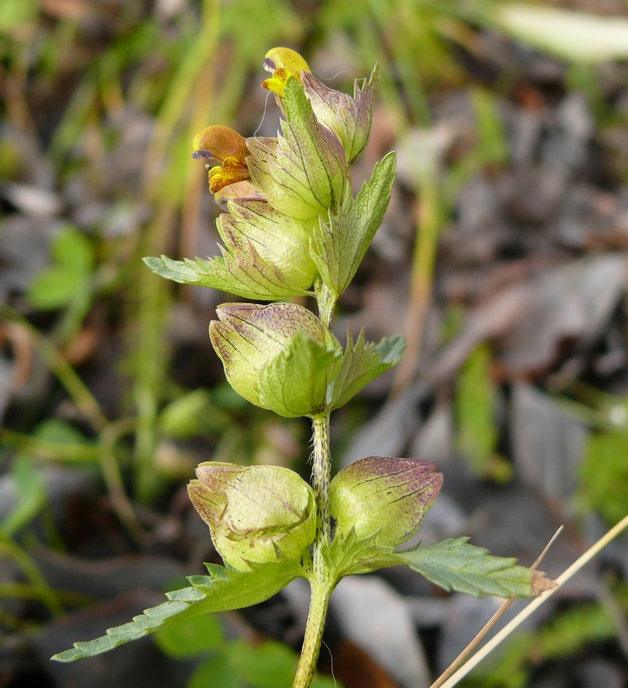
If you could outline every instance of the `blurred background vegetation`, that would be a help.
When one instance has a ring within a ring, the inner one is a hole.
[[[113,623],[111,603],[140,588],[161,591],[214,556],[207,534],[186,501],[185,484],[201,460],[286,464],[307,475],[308,427],[250,407],[227,386],[206,334],[217,303],[234,298],[209,290],[181,287],[154,276],[140,260],[144,255],[204,256],[218,252],[213,221],[219,212],[207,189],[205,169],[190,157],[192,136],[209,123],[227,124],[246,136],[275,134],[277,109],[261,88],[263,55],[280,44],[301,51],[319,79],[348,91],[379,62],[382,80],[370,147],[353,171],[356,188],[385,151],[400,151],[399,183],[383,229],[340,307],[339,332],[364,326],[372,339],[404,330],[410,344],[402,366],[334,418],[334,444],[339,464],[365,455],[413,453],[442,462],[451,487],[443,516],[432,523],[434,537],[468,534],[529,565],[544,544],[524,529],[529,515],[545,509],[547,527],[566,522],[571,529],[561,565],[628,511],[628,353],[625,294],[628,227],[628,4],[619,0],[591,0],[514,4],[484,0],[137,0],[1,0],[0,10],[0,499],[0,686],[288,686],[294,656],[280,645],[251,646],[252,630],[298,646],[298,624],[283,607],[206,629],[207,644],[189,644],[201,631],[194,627],[160,638],[152,663],[139,655],[90,668],[49,666],[45,658],[84,634],[96,636]],[[480,687],[626,685],[628,548],[624,542],[590,580],[558,602],[552,619],[535,628],[467,684]],[[431,672],[442,666],[447,625],[442,618],[418,625]],[[482,531],[482,515],[513,511],[521,494],[538,501],[521,506],[519,533]],[[336,671],[345,686],[407,685],[402,678],[371,672],[369,684],[350,663]],[[583,669],[569,684],[557,667],[576,655]],[[149,601],[119,602],[122,622]],[[432,590],[406,582],[412,597],[430,598]]]

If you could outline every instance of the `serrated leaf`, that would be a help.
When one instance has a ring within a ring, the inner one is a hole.
[[[359,193],[346,207],[339,210],[337,214],[330,213],[328,223],[321,220],[319,226],[314,229],[310,247],[311,254],[324,283],[337,298],[342,294],[352,280],[365,253],[381,223],[389,202],[395,175],[396,156],[392,151],[376,164],[371,179],[364,183]]]
[[[347,335],[347,345],[337,374],[334,378],[330,405],[331,409],[342,407],[360,390],[371,381],[391,368],[401,360],[406,345],[404,335],[396,335],[390,338],[384,338],[377,344],[365,341],[363,329],[354,344],[350,331]]]
[[[296,417],[314,414],[322,410],[325,404],[328,381],[332,374],[332,368],[340,356],[340,351],[334,347],[330,347],[307,336],[302,332],[297,332],[290,342],[286,350],[280,353],[261,369],[257,385],[257,389],[264,406],[285,417]]]
[[[333,578],[337,581],[348,575],[371,573],[380,569],[407,563],[404,559],[400,558],[392,546],[380,544],[378,533],[359,539],[356,534],[355,529],[351,529],[348,534],[337,533],[329,547],[324,549],[325,560]]]
[[[193,616],[204,613],[231,610],[249,606],[266,600],[278,592],[292,580],[305,574],[295,561],[283,560],[279,562],[260,565],[251,565],[251,571],[234,571],[217,565],[207,564],[210,576],[197,575],[188,577],[191,587],[167,593],[168,601],[158,606],[146,610],[130,622],[107,630],[107,634],[90,641],[75,643],[73,648],[55,655],[51,659],[63,662],[69,662],[99,654]]]
[[[263,261],[250,242],[240,253],[237,261],[224,249],[222,257],[205,260],[201,259],[178,261],[171,259],[164,255],[160,257],[147,257],[143,259],[151,270],[161,276],[179,283],[209,287],[254,300],[274,300],[301,295],[308,295],[308,291],[304,289],[296,289],[287,283],[279,271]]]
[[[507,597],[513,596],[528,597],[534,594],[533,581],[535,572],[528,568],[517,565],[515,558],[505,558],[492,556],[487,549],[466,544],[469,538],[462,537],[443,541],[434,545],[399,554],[412,569],[420,573],[430,581],[449,591],[454,590],[479,597],[485,594]]]

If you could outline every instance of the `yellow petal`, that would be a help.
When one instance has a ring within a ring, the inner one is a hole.
[[[214,125],[205,128],[194,137],[193,142],[193,151],[192,156],[196,159],[209,159],[221,162],[228,158],[232,158],[238,162],[245,165],[245,159],[248,154],[245,138],[235,131],[226,126],[218,125]]]
[[[278,47],[272,49],[266,54],[263,65],[266,70],[272,73],[272,77],[263,81],[262,86],[282,97],[288,77],[292,76],[299,80],[303,71],[310,71],[308,64],[301,55],[291,49]]]
[[[246,180],[250,177],[248,167],[235,158],[228,157],[223,160],[221,165],[211,168],[208,174],[209,186],[211,193],[215,193],[224,187],[234,183]]]

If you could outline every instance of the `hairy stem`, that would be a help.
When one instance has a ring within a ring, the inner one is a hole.
[[[330,482],[331,462],[329,436],[329,412],[326,411],[313,417],[313,446],[312,485],[315,493],[318,517],[317,532],[313,547],[313,570],[310,578],[311,598],[303,645],[294,681],[293,688],[308,688],[311,683],[319,653],[330,596],[334,586],[323,555],[324,548],[330,544],[329,486]]]
[[[329,436],[329,412],[325,412],[313,417],[313,443],[314,447],[312,473],[312,485],[315,493],[319,518],[318,530],[314,550],[314,563],[316,571],[317,561],[316,555],[320,553],[320,546],[330,541],[329,487],[330,483],[331,463]]]

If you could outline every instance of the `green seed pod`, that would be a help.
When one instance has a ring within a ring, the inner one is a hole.
[[[378,543],[395,547],[404,542],[418,530],[425,515],[435,500],[442,485],[442,474],[434,473],[436,466],[434,462],[408,458],[369,457],[356,462],[339,472],[330,483],[330,512],[336,520],[336,533],[346,537],[353,528],[360,541],[377,534]]]
[[[279,466],[244,466],[215,462],[205,462],[196,467],[197,479],[191,481],[188,487],[189,497],[202,518],[209,526],[214,543],[226,564],[240,570],[248,570],[247,562],[265,563],[276,561],[279,555],[298,560],[315,537],[316,525],[315,497],[312,488],[294,471]]]
[[[217,308],[218,321],[211,321],[209,330],[211,342],[223,362],[227,379],[235,391],[252,403],[265,408],[272,408],[271,404],[260,396],[258,385],[262,369],[281,354],[289,351],[293,340],[297,334],[325,347],[332,336],[322,322],[308,310],[296,304],[280,303],[268,305],[233,303],[223,305]]]

